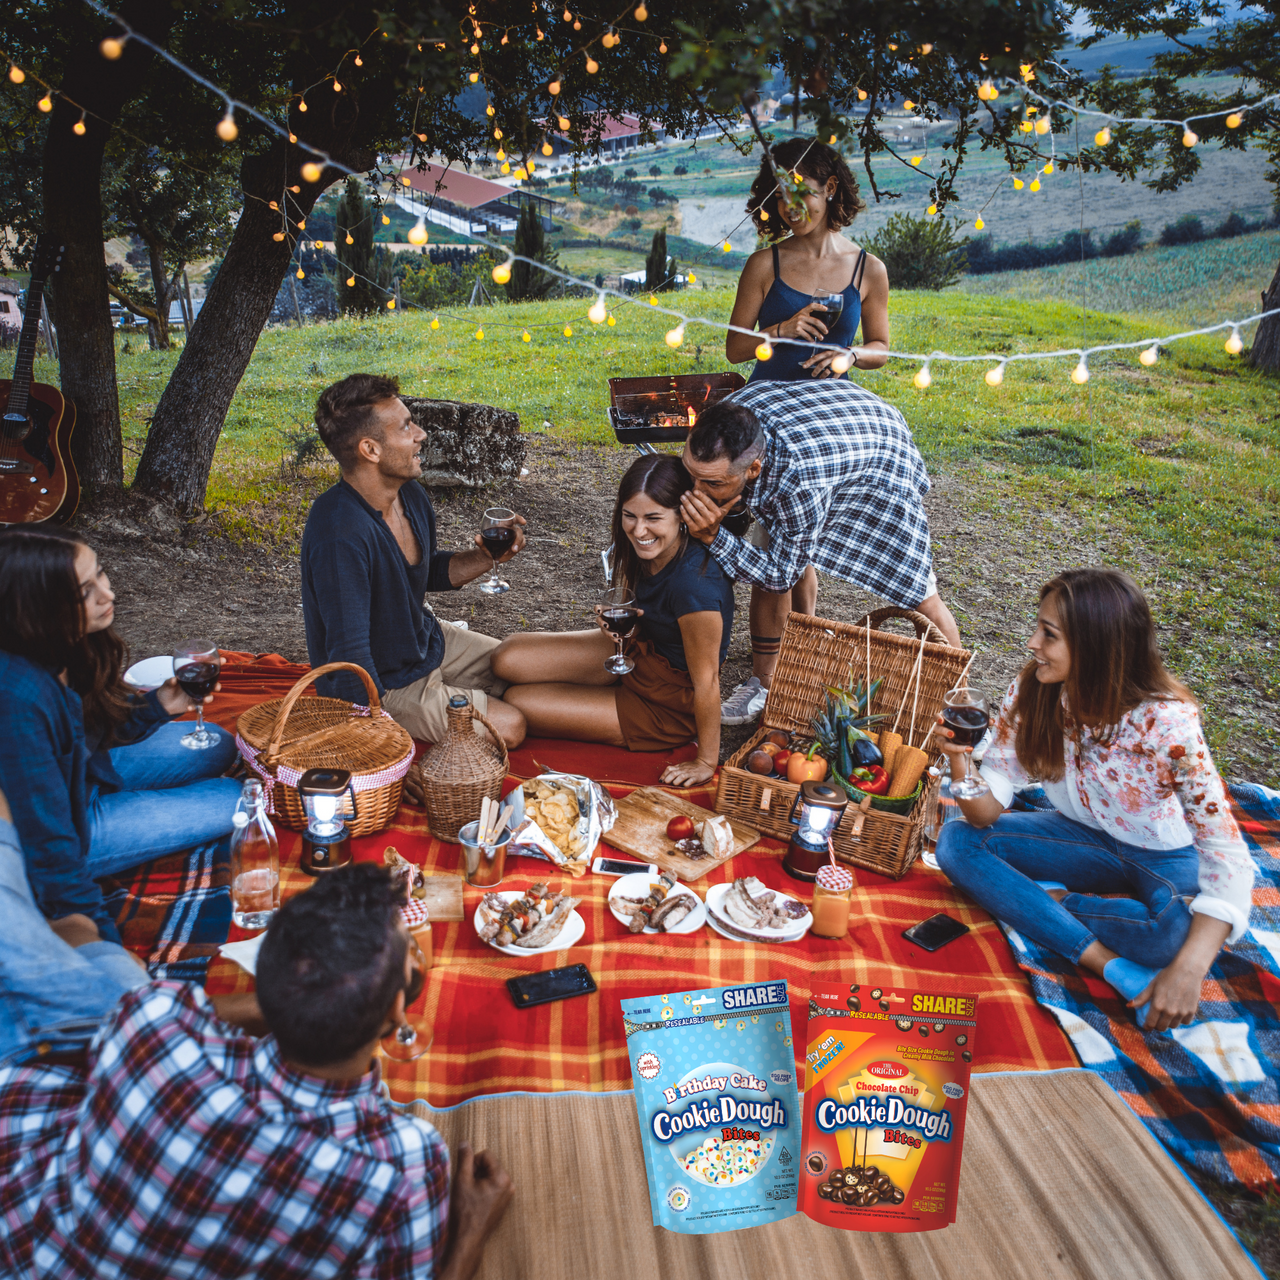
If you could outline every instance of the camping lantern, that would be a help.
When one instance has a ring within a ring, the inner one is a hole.
[[[842,790],[828,783],[810,780],[803,783],[791,809],[789,821],[798,828],[790,840],[782,868],[790,877],[812,883],[820,867],[828,861],[829,841],[834,834],[848,805],[848,797]]]
[[[350,795],[352,817],[357,816],[351,774],[348,770],[332,768],[314,768],[304,771],[296,785],[309,821],[302,838],[301,870],[310,875],[317,875],[337,869],[352,862],[350,835],[346,820],[346,797]]]

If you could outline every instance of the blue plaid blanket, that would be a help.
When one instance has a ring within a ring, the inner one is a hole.
[[[1107,984],[1010,930],[1005,930],[1019,964],[1027,973],[1037,1000],[1055,1015],[1085,1066],[1101,1075],[1124,1099],[1158,1140],[1180,1159],[1220,1181],[1258,1188],[1280,1179],[1280,793],[1252,784],[1231,784],[1233,809],[1257,867],[1249,929],[1235,946],[1222,952],[1203,985],[1200,1022],[1166,1033],[1143,1033],[1122,999]],[[1034,792],[1020,798],[1038,808]]]

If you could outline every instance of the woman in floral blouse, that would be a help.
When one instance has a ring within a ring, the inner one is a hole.
[[[1065,572],[1042,587],[1036,630],[1027,645],[1033,657],[1006,694],[980,771],[991,792],[958,803],[967,821],[945,825],[937,846],[938,863],[955,884],[1012,928],[1109,981],[1128,1000],[1145,1030],[1160,1031],[1194,1022],[1202,981],[1225,941],[1235,942],[1248,926],[1254,868],[1204,739],[1195,700],[1163,666],[1147,601],[1131,578],[1113,569],[1084,569]],[[1005,811],[1017,789],[1039,781],[1054,808],[1050,811]],[[947,742],[952,735],[940,722],[936,734],[957,778],[967,750]]]

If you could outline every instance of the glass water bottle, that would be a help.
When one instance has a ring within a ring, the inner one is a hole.
[[[265,930],[279,906],[279,863],[277,838],[266,812],[263,785],[257,778],[245,780],[233,818],[230,855],[231,869],[232,919],[238,927],[248,930]]]

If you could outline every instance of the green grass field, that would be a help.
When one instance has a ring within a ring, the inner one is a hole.
[[[1157,581],[1160,613],[1194,626],[1196,643],[1178,656],[1187,678],[1245,664],[1262,674],[1265,698],[1280,699],[1275,603],[1280,596],[1280,456],[1276,385],[1224,351],[1222,335],[1181,341],[1147,369],[1130,353],[1094,358],[1087,386],[1069,381],[1074,358],[1011,365],[998,389],[983,382],[984,365],[933,365],[933,386],[922,392],[911,384],[917,365],[901,360],[860,380],[903,411],[930,466],[973,476],[972,503],[1016,528],[1018,509],[1065,508],[1083,540],[1090,521],[1121,529],[1145,581]],[[591,324],[583,299],[441,312],[433,331],[430,312],[265,331],[227,417],[208,490],[208,506],[244,538],[297,541],[305,513],[286,500],[280,463],[291,451],[282,433],[309,424],[316,395],[326,384],[359,369],[398,374],[407,393],[496,404],[517,411],[526,429],[542,429],[577,443],[609,444],[607,378],[724,369],[722,332],[692,320],[677,351],[662,340],[674,322],[640,298],[614,305],[615,326]],[[969,292],[983,283],[1011,284],[1005,277],[982,277],[946,294],[898,293],[890,301],[896,350],[1012,353],[1079,345],[1082,322],[1090,343],[1142,340],[1185,325],[1188,297],[1174,288],[1163,296],[1178,305],[1131,315],[1091,310],[1048,296],[1025,298]],[[128,463],[133,466],[176,352],[149,353],[135,337],[120,346],[118,368]],[[733,290],[724,288],[663,295],[662,301],[712,322],[727,319]],[[1140,256],[1169,261],[1173,280],[1196,276],[1208,299],[1213,267],[1195,265],[1207,250],[1202,246]],[[1214,243],[1214,252],[1275,254],[1277,235]],[[56,369],[40,360],[36,377],[56,383]]]

